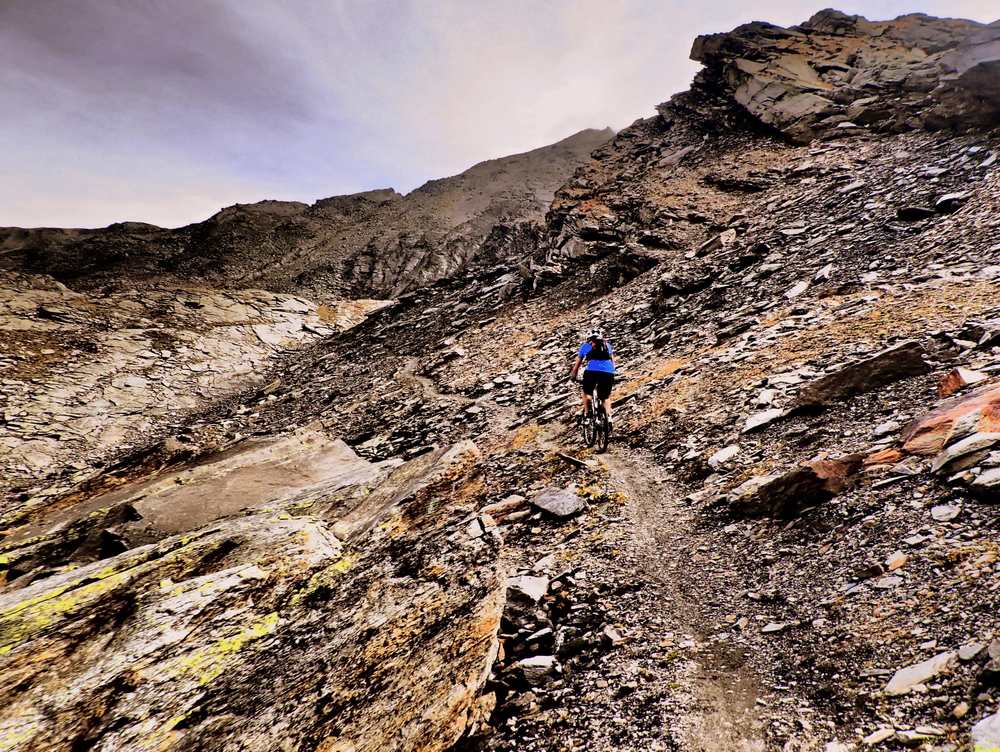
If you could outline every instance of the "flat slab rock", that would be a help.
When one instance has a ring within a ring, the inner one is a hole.
[[[529,501],[532,505],[548,513],[561,518],[568,518],[580,512],[585,506],[585,502],[577,495],[572,487],[562,489],[554,487],[545,489]]]
[[[954,651],[948,651],[939,654],[925,661],[899,669],[893,676],[885,687],[885,694],[892,696],[903,695],[908,693],[915,687],[931,679],[950,668],[955,662],[957,656]]]
[[[971,731],[971,741],[973,745],[973,752],[997,752],[1000,748],[1000,713],[994,713],[975,724]]]
[[[903,450],[908,453],[923,456],[935,455],[943,450],[946,445],[974,433],[992,433],[1000,430],[1000,388],[989,384],[970,393],[945,400],[927,413],[911,422],[902,432]]]
[[[931,367],[924,361],[925,350],[918,341],[906,341],[825,375],[804,387],[797,397],[796,403],[801,406],[820,406],[875,390],[899,380],[928,373]]]

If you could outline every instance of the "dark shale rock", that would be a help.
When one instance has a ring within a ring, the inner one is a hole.
[[[930,371],[930,367],[924,360],[925,350],[919,342],[908,341],[885,350],[873,356],[844,367],[809,384],[801,390],[796,400],[800,407],[812,407],[821,406],[879,389],[898,380],[925,374]]]

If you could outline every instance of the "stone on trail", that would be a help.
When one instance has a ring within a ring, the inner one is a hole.
[[[523,508],[526,502],[525,496],[517,494],[512,494],[499,501],[485,506],[480,510],[481,514],[485,514],[491,516],[497,521],[501,521],[509,515]]]
[[[895,551],[886,561],[886,567],[889,572],[894,571],[905,565],[908,560],[908,556],[901,551]]]
[[[555,487],[548,487],[530,500],[532,505],[548,513],[561,518],[568,518],[580,512],[585,506],[585,502],[577,495],[572,487],[560,489]]]
[[[880,728],[865,737],[862,741],[866,746],[873,746],[881,743],[895,736],[895,729],[891,728]]]
[[[908,694],[916,685],[922,684],[950,668],[957,657],[955,651],[948,651],[939,654],[925,661],[897,670],[886,686],[884,692],[890,696],[896,696]]]
[[[901,426],[899,422],[894,420],[891,420],[881,423],[873,429],[872,436],[877,439],[888,435],[898,430]]]
[[[897,576],[887,576],[874,581],[871,585],[877,589],[884,590],[892,589],[904,583],[904,578]]]
[[[980,496],[988,500],[997,498],[1000,494],[1000,468],[993,468],[983,472],[974,479],[971,484],[971,489]]]
[[[739,454],[740,449],[739,445],[731,445],[719,450],[709,457],[708,462],[709,466],[713,468],[717,468],[724,465]]]
[[[747,418],[741,433],[750,433],[761,429],[785,416],[785,410],[776,408],[766,410],[756,413]]]
[[[961,505],[957,504],[942,504],[933,506],[930,513],[933,520],[940,522],[947,522],[956,519],[961,511]]]
[[[956,192],[943,195],[935,201],[935,211],[942,213],[952,213],[958,210],[968,199],[968,193],[964,192]]]
[[[978,641],[974,641],[961,646],[958,652],[958,656],[961,661],[966,662],[974,660],[974,659],[986,650],[986,644]]]
[[[507,583],[508,591],[508,597],[514,598],[518,597],[522,597],[536,603],[548,592],[549,580],[547,577],[541,577],[526,575],[510,578]]]
[[[809,282],[804,280],[798,282],[791,288],[784,293],[785,298],[790,300],[799,296],[807,290],[809,286]]]
[[[932,460],[932,471],[950,474],[975,465],[993,449],[1000,441],[1000,433],[992,432],[988,433],[977,433],[967,437],[947,447]]]
[[[545,683],[546,680],[555,673],[557,666],[556,657],[549,655],[539,655],[522,659],[515,664],[521,671],[525,679],[530,685],[535,686]]]

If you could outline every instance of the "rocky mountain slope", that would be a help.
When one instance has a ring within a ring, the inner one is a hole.
[[[758,24],[695,41],[693,55],[707,65],[691,87],[599,148],[556,193],[543,225],[496,227],[462,274],[419,287],[300,348],[275,353],[265,380],[193,408],[165,434],[149,431],[119,451],[80,449],[70,464],[59,454],[10,485],[0,543],[0,749],[640,750],[992,750],[1000,748],[1000,572],[998,534],[1000,359],[1000,126],[990,88],[998,79],[997,27],[913,15],[879,24],[826,10],[793,30]],[[583,447],[572,420],[578,395],[565,376],[581,332],[595,321],[608,329],[621,365],[613,448],[599,456]],[[24,372],[38,355],[22,354],[3,382],[20,390],[5,404],[5,429],[44,382]],[[277,321],[289,293],[215,293]],[[15,318],[51,321],[27,303]],[[307,319],[316,304],[299,291]]]
[[[610,139],[611,130],[585,130],[555,144],[519,154],[477,164],[459,175],[429,182],[403,197],[391,188],[323,199],[311,205],[272,200],[227,207],[204,222],[173,230],[128,221],[100,230],[0,229],[0,269],[47,274],[77,289],[195,283],[223,289],[259,288],[279,292],[293,292],[324,300],[352,297],[390,297],[459,272],[475,255],[494,226],[542,219],[554,193],[597,146]]]

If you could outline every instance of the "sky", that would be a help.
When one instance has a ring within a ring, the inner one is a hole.
[[[788,25],[804,21],[825,4],[798,0],[543,0],[33,0],[0,0],[0,226],[97,227],[129,219],[173,227],[205,219],[223,206],[271,198],[304,201],[385,186],[408,192],[428,179],[455,174],[478,161],[544,146],[584,128],[624,127],[688,85],[698,66],[687,58],[695,35],[728,30],[753,19]],[[844,0],[835,7],[877,20],[915,11],[994,22],[1000,14],[996,0]]]

